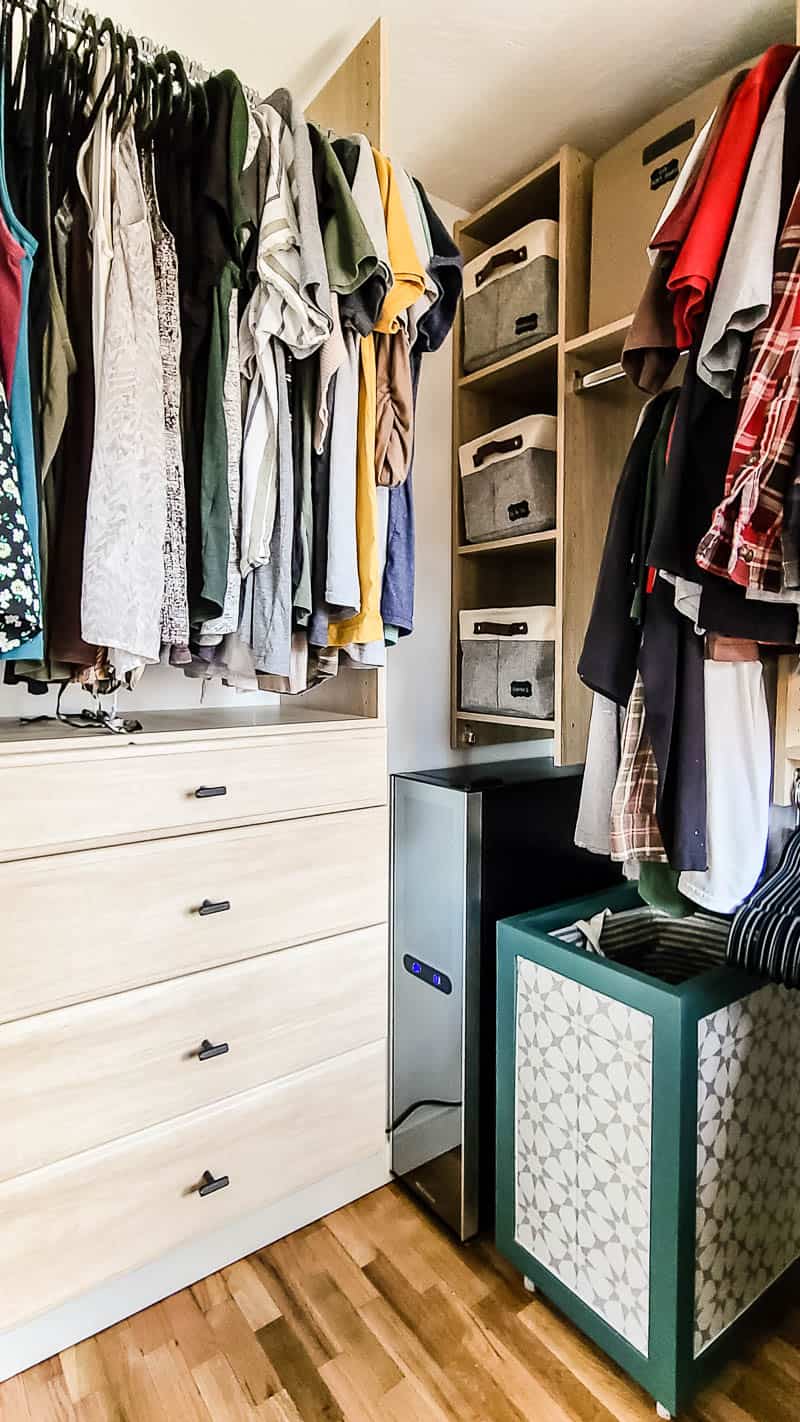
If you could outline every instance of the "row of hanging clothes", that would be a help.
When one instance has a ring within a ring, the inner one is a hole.
[[[620,862],[646,902],[679,916],[700,909],[731,915],[750,896],[764,869],[769,827],[772,766],[771,732],[765,676],[777,652],[797,650],[800,583],[800,59],[794,46],[773,46],[753,68],[736,74],[721,105],[699,133],[649,243],[651,273],[621,356],[625,372],[647,396],[616,491],[579,673],[594,695],[583,797],[576,842]],[[750,933],[749,964],[757,959]]]
[[[0,55],[0,648],[5,680],[42,693],[53,683],[78,682],[96,692],[133,684],[147,665],[167,660],[193,678],[220,677],[233,688],[299,692],[336,673],[341,659],[382,666],[386,647],[413,628],[414,536],[412,481],[415,413],[422,357],[442,344],[453,322],[461,288],[461,256],[421,185],[361,136],[337,137],[308,122],[286,89],[259,102],[230,70],[199,80],[175,51],[146,53],[129,35],[87,13],[69,24],[47,0],[3,0]]]

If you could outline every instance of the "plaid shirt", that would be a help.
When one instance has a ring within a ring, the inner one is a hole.
[[[696,561],[701,568],[748,588],[779,593],[783,585],[782,533],[785,495],[791,479],[797,444],[796,422],[800,405],[800,189],[798,185],[777,247],[771,311],[754,336],[740,403],[738,424],[725,484],[725,496],[697,550]]]
[[[612,860],[623,862],[668,862],[656,816],[658,789],[658,770],[651,742],[645,726],[644,690],[641,675],[637,672],[626,714],[622,737],[620,765],[612,797],[610,847]]]

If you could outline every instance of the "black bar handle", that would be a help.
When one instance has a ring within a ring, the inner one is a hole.
[[[231,904],[230,900],[212,901],[205,898],[197,911],[200,916],[208,916],[214,914],[225,912],[230,910]]]
[[[229,1043],[223,1042],[215,1045],[208,1039],[204,1039],[197,1054],[199,1060],[204,1061],[229,1053]]]
[[[227,795],[227,788],[224,784],[219,786],[201,786],[196,789],[194,793],[194,797],[200,799],[220,797]]]
[[[475,622],[473,629],[474,635],[488,635],[502,637],[509,637],[527,634],[528,626],[525,622],[506,624],[491,622]]]
[[[510,453],[521,449],[523,445],[523,435],[517,435],[504,440],[493,440],[482,446],[476,451],[473,457],[474,468],[480,467],[484,460],[494,454]]]
[[[202,1182],[198,1188],[197,1193],[203,1198],[229,1186],[230,1182],[229,1176],[225,1175],[215,1178],[211,1172],[207,1170],[203,1173]]]
[[[476,287],[480,287],[496,270],[509,265],[516,265],[527,260],[527,248],[523,246],[518,248],[510,249],[494,254],[480,271],[476,275],[475,279]]]
[[[515,335],[521,335],[531,333],[538,329],[539,320],[538,313],[533,312],[519,317],[515,320]]]

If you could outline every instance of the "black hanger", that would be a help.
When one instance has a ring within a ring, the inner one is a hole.
[[[132,35],[128,34],[122,41],[120,76],[120,101],[112,132],[113,137],[117,137],[124,127],[136,99],[140,62],[138,43]]]

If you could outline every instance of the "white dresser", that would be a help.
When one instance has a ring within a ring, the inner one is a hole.
[[[50,725],[0,731],[0,1251],[0,1378],[5,1378],[386,1181],[387,883],[386,731],[373,720],[285,707],[256,713],[201,712],[144,716],[142,732],[116,737]]]

